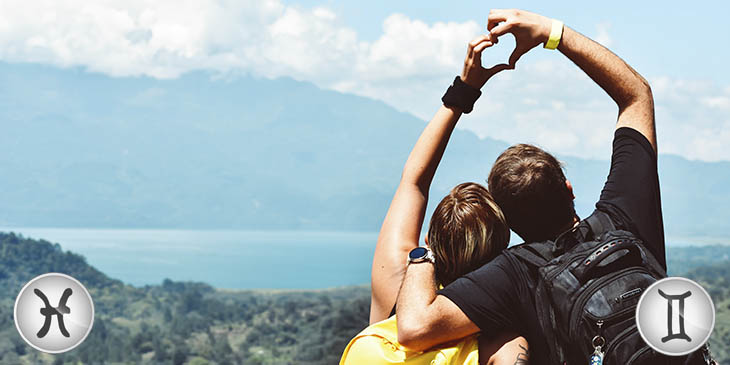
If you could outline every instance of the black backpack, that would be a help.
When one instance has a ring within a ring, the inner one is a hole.
[[[640,296],[647,287],[659,279],[666,277],[666,272],[640,239],[630,232],[617,229],[608,215],[597,210],[591,216],[553,241],[518,245],[509,249],[518,259],[537,270],[537,278],[535,300],[536,312],[550,350],[550,364],[588,364],[594,354],[603,353],[603,365],[662,364],[708,364],[709,353],[706,348],[684,357],[670,357],[657,353],[644,342],[636,328],[635,311]]]

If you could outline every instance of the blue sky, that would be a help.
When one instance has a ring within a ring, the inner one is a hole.
[[[730,3],[705,1],[677,2],[613,1],[609,2],[467,1],[195,0],[120,1],[55,0],[5,0],[0,3],[0,61],[42,63],[64,68],[72,67],[116,77],[147,77],[171,79],[192,71],[208,71],[216,77],[234,77],[243,73],[266,78],[289,77],[322,87],[379,100],[427,121],[439,105],[442,93],[461,68],[467,41],[483,32],[489,8],[517,7],[554,17],[612,49],[651,82],[655,97],[660,151],[700,160],[730,160],[730,75],[725,68],[729,62],[730,24],[726,19]],[[516,70],[499,74],[488,83],[473,113],[461,120],[458,127],[511,143],[526,142],[538,144],[555,152],[591,158],[606,158],[610,149],[610,136],[617,110],[611,100],[560,53],[536,48],[521,59]],[[484,63],[505,61],[514,42],[507,39],[484,53]]]
[[[724,1],[605,1],[483,1],[469,0],[449,1],[415,0],[389,1],[385,0],[359,1],[319,1],[315,0],[297,1],[286,0],[286,4],[303,7],[327,6],[337,12],[343,23],[354,28],[363,39],[374,40],[382,34],[382,22],[393,13],[401,13],[430,23],[439,22],[465,22],[470,20],[485,23],[488,12],[493,8],[520,8],[563,20],[568,25],[585,34],[594,35],[598,24],[610,24],[610,34],[615,43],[612,50],[629,59],[636,68],[650,75],[671,75],[730,82],[730,72],[726,68],[730,61],[730,20],[730,2]]]

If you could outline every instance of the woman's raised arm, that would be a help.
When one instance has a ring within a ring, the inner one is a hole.
[[[404,276],[407,253],[418,245],[419,236],[424,218],[430,185],[449,138],[461,114],[460,110],[442,106],[420,136],[405,165],[400,182],[381,228],[374,256],[371,277],[371,286],[372,294],[370,316],[370,324],[388,317],[395,303],[397,294]]]
[[[424,218],[430,185],[452,132],[463,111],[460,107],[441,106],[433,118],[428,124],[417,141],[407,160],[397,189],[381,228],[374,256],[371,275],[371,298],[370,324],[387,318],[395,304],[397,296],[405,271],[407,253],[418,245],[419,237]],[[506,65],[499,65],[489,69],[481,67],[481,51],[493,44],[489,35],[483,35],[470,42],[461,79],[466,84],[477,90],[492,76],[498,72],[510,67]]]

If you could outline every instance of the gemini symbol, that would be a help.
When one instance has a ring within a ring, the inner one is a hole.
[[[658,288],[658,292],[663,298],[667,299],[668,309],[668,318],[667,323],[668,329],[667,336],[661,338],[662,344],[674,339],[685,339],[688,343],[692,341],[685,331],[684,318],[685,299],[693,294],[689,290],[682,294],[676,295],[669,295]],[[677,300],[679,309],[679,333],[673,333],[672,302],[673,300]]]
[[[44,324],[37,334],[38,339],[46,336],[50,328],[53,315],[57,316],[59,329],[61,333],[64,337],[70,337],[63,320],[63,315],[70,313],[70,308],[66,305],[67,299],[71,296],[73,292],[71,288],[66,288],[62,294],[61,298],[57,307],[52,307],[44,293],[37,288],[33,291],[43,302],[45,307],[40,309],[40,312],[45,318]]]

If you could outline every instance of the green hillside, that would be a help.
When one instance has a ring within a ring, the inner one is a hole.
[[[300,292],[228,291],[217,290],[205,284],[166,281],[159,285],[136,288],[109,278],[86,263],[82,256],[62,251],[59,246],[45,241],[30,240],[13,234],[0,233],[0,288],[4,294],[0,302],[0,364],[73,364],[77,363],[188,364],[335,364],[349,339],[366,326],[369,308],[369,289],[362,287]],[[86,285],[94,299],[96,314],[94,327],[89,336],[78,348],[60,355],[47,355],[32,349],[19,336],[13,323],[13,307],[15,296],[27,281],[45,272],[62,272],[77,278]]]
[[[720,268],[730,263],[730,245],[706,245],[702,246],[670,246],[666,249],[668,272],[669,276],[682,276],[698,268],[703,268],[709,266]]]
[[[716,309],[716,318],[715,327],[710,341],[711,349],[719,364],[726,364],[730,363],[730,266],[727,261],[723,263],[710,266],[699,267],[683,275],[696,281],[702,285],[708,292],[712,298]]]
[[[80,363],[177,364],[336,364],[348,340],[367,325],[369,306],[369,287],[357,287],[302,291],[241,291],[219,290],[202,283],[176,282],[165,280],[162,284],[137,288],[110,278],[87,264],[82,256],[63,251],[59,245],[40,240],[30,240],[14,234],[0,233],[0,289],[4,294],[0,299],[0,364],[75,364]],[[86,285],[95,301],[96,317],[94,327],[86,341],[70,352],[54,356],[41,353],[27,346],[15,329],[12,312],[15,296],[26,282],[36,276],[48,272],[62,272],[77,278]],[[713,351],[722,363],[730,362],[730,268],[726,260],[718,262],[712,260],[730,253],[730,247],[718,247],[669,249],[670,266],[682,261],[691,263],[683,267],[690,272],[674,272],[695,279],[707,288],[714,300],[717,310],[717,323],[711,342]]]

